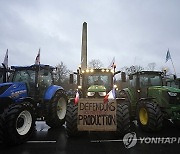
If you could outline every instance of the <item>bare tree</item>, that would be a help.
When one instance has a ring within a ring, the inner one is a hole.
[[[56,72],[56,82],[60,85],[61,85],[66,81],[67,82],[68,75],[70,72],[67,68],[67,67],[61,60],[60,64],[57,64],[56,69],[57,67]]]
[[[130,74],[144,70],[144,68],[142,66],[136,65],[135,66],[133,65],[129,67],[125,67],[125,70],[126,74],[130,75],[128,74]]]
[[[103,63],[98,59],[92,59],[89,63],[89,68],[98,69],[103,67]]]

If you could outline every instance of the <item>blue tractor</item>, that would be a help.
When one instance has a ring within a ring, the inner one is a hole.
[[[61,86],[54,85],[53,76],[53,72],[54,68],[48,65],[44,65],[40,65],[22,66],[12,66],[11,68],[13,71],[9,78],[9,82],[0,84],[0,114],[2,115],[3,123],[3,142],[11,144],[20,144],[28,140],[32,134],[35,128],[35,121],[38,119],[42,119],[46,121],[46,124],[53,128],[54,127],[58,127],[62,126],[65,122],[65,118],[67,105],[67,97],[64,90]]]

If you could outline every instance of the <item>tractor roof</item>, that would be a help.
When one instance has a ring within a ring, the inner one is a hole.
[[[27,70],[25,69],[29,70],[28,69],[32,70],[41,69],[49,69],[53,70],[54,68],[54,67],[47,65],[42,64],[38,65],[34,64],[35,65],[25,66],[11,66],[11,69],[18,70]]]
[[[163,73],[164,72],[156,71],[139,71],[141,72],[137,72],[130,74],[132,75],[141,74],[139,75],[146,74],[157,74],[162,75]]]

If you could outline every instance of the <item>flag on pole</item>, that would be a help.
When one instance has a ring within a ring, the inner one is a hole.
[[[115,88],[114,88],[107,94],[106,95],[104,98],[104,103],[110,102],[111,101],[115,99],[116,98],[115,93]]]
[[[40,64],[40,48],[39,50],[35,60],[35,64],[38,64],[36,65]]]
[[[7,68],[8,68],[8,49],[7,49],[4,59],[4,60],[2,64]]]
[[[170,56],[169,48],[166,55],[166,62],[171,59],[171,54]]]
[[[79,100],[79,92],[77,90],[76,95],[74,101],[75,105],[78,104]]]
[[[109,68],[116,68],[115,61],[115,57],[113,57],[113,59],[108,67]]]

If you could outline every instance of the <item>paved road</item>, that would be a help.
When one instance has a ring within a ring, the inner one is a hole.
[[[12,147],[8,147],[0,143],[0,154],[72,154],[76,153],[81,154],[81,153],[90,154],[95,154],[93,153],[102,154],[110,154],[131,153],[135,154],[146,153],[171,153],[175,154],[176,153],[180,153],[180,131],[171,124],[170,123],[160,132],[151,134],[142,132],[135,124],[132,128],[132,131],[136,133],[137,139],[132,141],[137,141],[136,145],[128,149],[125,146],[122,140],[117,138],[114,133],[86,133],[79,137],[73,138],[68,138],[66,134],[65,126],[59,129],[51,129],[43,122],[37,122],[36,128],[37,130],[32,138],[28,142],[18,146]],[[150,139],[155,138],[153,143],[150,143]],[[178,137],[179,139],[179,145],[178,142]],[[143,141],[143,137],[145,137],[144,139]],[[154,142],[158,142],[156,144]],[[159,138],[160,140],[156,139]]]

